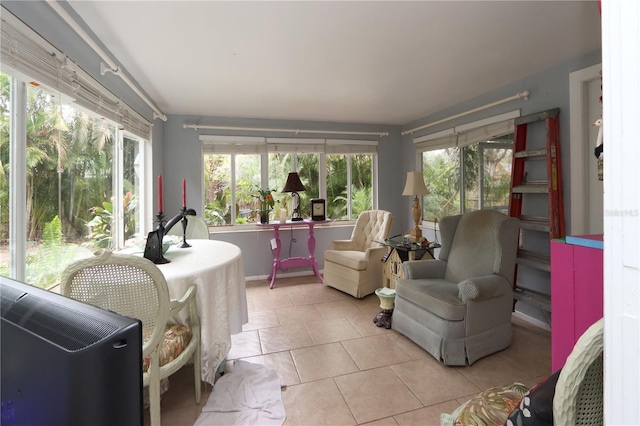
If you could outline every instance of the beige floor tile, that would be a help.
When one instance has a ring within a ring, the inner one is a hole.
[[[275,370],[285,386],[295,385],[301,383],[296,367],[291,356],[290,351],[285,351],[283,352],[279,352],[263,355],[253,357],[245,358],[243,360],[263,365],[271,369]]]
[[[289,296],[293,303],[297,306],[345,300],[349,300],[351,296],[320,283],[321,284],[309,284],[301,285],[292,290]]]
[[[406,386],[388,366],[377,369],[353,373],[334,378],[346,402],[358,423],[363,423],[373,421],[420,408],[421,404]]]
[[[433,358],[426,358],[418,360],[391,366],[391,368],[419,399],[426,406],[437,404],[481,391],[481,389],[472,383],[455,369],[443,365]]]
[[[397,426],[398,424],[394,418],[395,417],[389,417],[382,419],[371,422],[365,423],[362,425],[371,426]]]
[[[328,344],[292,350],[291,355],[294,361],[302,382],[308,382],[333,377],[358,371],[358,368],[344,348],[340,343],[330,343]]]
[[[514,317],[513,326],[514,331],[512,345],[499,353],[505,359],[511,363],[517,365],[531,376],[551,375],[551,342],[550,333],[534,326],[526,323],[519,319]]]
[[[387,335],[388,337],[414,360],[428,357],[432,357],[432,355],[422,348],[406,337],[399,333],[394,331],[394,332]]]
[[[313,382],[300,384],[286,388],[281,392],[287,418],[284,425],[356,425],[355,419],[351,414],[340,391],[332,378]]]
[[[445,413],[451,413],[460,405],[454,400],[442,403],[423,408],[394,416],[395,419],[400,426],[409,425],[440,425],[440,414]]]
[[[305,325],[311,337],[316,345],[358,338],[362,337],[346,318],[335,318],[331,319],[326,319],[316,322],[307,322]]]
[[[161,426],[192,426],[197,419],[201,411],[199,406],[194,405],[193,407],[185,407],[174,409],[165,410],[161,412]],[[150,425],[149,410],[146,408],[144,418],[144,425]]]
[[[469,366],[454,367],[457,371],[482,390],[498,386],[508,385],[514,382],[521,382],[526,379],[531,377],[531,375],[518,366],[506,361],[498,352],[476,361],[473,365]]]
[[[440,412],[450,412],[483,390],[478,387],[504,381],[500,385],[519,381],[530,387],[542,380],[550,373],[551,333],[515,318],[513,345],[507,349],[477,362],[472,367],[445,367],[408,339],[394,331],[376,327],[372,320],[378,310],[379,301],[375,294],[359,300],[323,284],[315,276],[297,277],[279,277],[272,291],[265,280],[247,282],[247,292],[250,321],[246,327],[252,329],[233,336],[227,371],[231,371],[233,360],[239,358],[264,365],[275,370],[287,386],[282,393],[287,415],[287,424],[300,425],[346,425],[357,423],[336,383],[342,380],[344,389],[354,389],[349,400],[354,412],[374,414],[359,415],[360,423],[370,421],[379,426],[401,424],[437,425]],[[211,385],[203,384],[202,403],[195,405],[192,366],[186,366],[171,377],[169,390],[161,403],[163,425],[192,425],[211,394]],[[346,352],[354,365],[370,369],[302,383],[299,372],[315,362],[314,369],[306,371],[309,379],[329,374],[341,374],[341,363]],[[317,307],[324,309],[321,321],[301,323],[308,315],[307,310],[287,309],[293,306],[302,306],[308,310],[311,304],[321,314]],[[276,310],[285,309],[292,324],[281,325]],[[266,337],[269,353],[263,354],[262,336]],[[332,362],[330,354],[338,354],[339,362]],[[145,413],[145,425],[149,424],[148,409]],[[292,350],[302,362],[294,361]],[[380,363],[390,366],[375,368]],[[384,371],[393,373],[391,379]],[[352,380],[343,379],[354,375]]]
[[[245,331],[231,336],[232,343],[230,352],[227,356],[227,359],[235,359],[258,355],[262,354],[258,331],[256,330]]]
[[[380,305],[380,301],[379,297],[374,294],[372,294],[360,299],[353,299],[352,303],[358,307],[362,314],[371,315],[373,319],[374,316],[381,310]]]
[[[313,346],[313,342],[303,323],[297,323],[281,326],[258,330],[263,354],[285,351],[305,347]]]
[[[332,302],[320,303],[315,304],[315,306],[318,311],[325,319],[341,317],[346,317],[350,315],[356,315],[360,313],[359,309],[349,300],[341,300]]]
[[[384,334],[392,332],[392,330],[384,327],[378,327],[373,321],[378,312],[377,312],[372,315],[368,313],[361,313],[354,315],[349,315],[347,318],[352,324],[357,331],[364,337],[368,336],[372,336]]]
[[[280,323],[283,325],[302,322],[303,323],[315,323],[323,320],[322,316],[318,312],[313,305],[306,305],[304,306],[296,306],[276,308],[275,311]]]
[[[263,328],[267,328],[281,325],[278,319],[278,317],[274,309],[266,309],[268,310],[254,311],[248,311],[248,323],[243,325],[243,331],[255,330]]]
[[[285,293],[281,292],[270,292],[263,296],[256,296],[248,297],[248,301],[251,301],[255,311],[277,308],[279,307],[294,306],[290,299]]]
[[[408,355],[386,335],[367,337],[341,342],[349,354],[361,370],[365,370],[410,361],[411,359]]]

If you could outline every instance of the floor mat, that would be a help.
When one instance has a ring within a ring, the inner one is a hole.
[[[194,426],[213,425],[282,425],[286,417],[281,395],[281,382],[275,370],[269,369],[262,365],[240,360],[236,360],[230,373],[223,375],[215,384],[210,397],[203,409]]]

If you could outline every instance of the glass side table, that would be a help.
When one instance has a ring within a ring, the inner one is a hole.
[[[405,241],[402,236],[397,236],[384,240],[375,240],[375,242],[382,244],[388,247],[388,251],[381,260],[384,264],[383,269],[383,286],[394,289],[396,280],[404,277],[404,272],[402,267],[402,263],[408,260],[421,260],[427,253],[429,257],[434,259],[433,250],[442,246],[439,243],[433,242],[418,243]]]

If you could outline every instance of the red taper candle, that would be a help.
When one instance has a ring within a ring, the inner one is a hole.
[[[158,180],[158,212],[161,213],[163,212],[163,200],[162,175],[159,175]]]
[[[186,179],[183,178],[182,185],[182,200],[183,206],[186,210],[187,203],[186,205]]]

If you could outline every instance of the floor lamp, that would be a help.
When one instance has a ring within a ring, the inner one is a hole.
[[[427,194],[428,192],[424,180],[423,175],[421,171],[416,171],[412,172],[408,172],[405,186],[402,195],[410,195],[414,196],[412,210],[412,214],[415,224],[414,228],[409,231],[409,234],[405,235],[411,242],[419,242],[423,240],[422,232],[419,226],[421,215],[421,210],[418,196]]]

